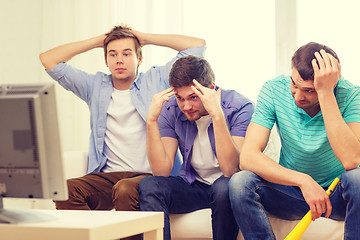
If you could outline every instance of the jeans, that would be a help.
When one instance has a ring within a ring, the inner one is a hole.
[[[140,210],[145,211],[160,211],[164,212],[164,240],[171,240],[169,216],[170,213],[177,214],[187,213],[202,209],[208,208],[212,208],[212,217],[213,239],[225,240],[228,239],[234,240],[237,236],[238,230],[237,224],[233,216],[229,200],[228,187],[229,178],[223,177],[218,178],[211,186],[201,182],[196,181],[190,185],[184,181],[181,177],[171,177],[151,176],[143,179],[140,183],[139,189],[140,199]]]
[[[267,213],[282,219],[289,220],[300,220],[310,209],[304,198],[299,187],[281,185],[272,183],[265,180],[250,171],[241,171],[232,176],[229,182],[229,193],[231,205],[234,213],[235,218],[243,235],[246,240],[256,239],[260,240],[275,239],[270,222],[267,216]],[[329,218],[340,221],[345,221],[345,230],[344,239],[352,240],[359,239],[360,233],[360,167],[352,170],[346,171],[341,175],[339,183],[330,195],[330,199],[332,206],[332,211]]]

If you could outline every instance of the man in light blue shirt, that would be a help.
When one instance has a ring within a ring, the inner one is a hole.
[[[276,239],[266,213],[288,220],[299,220],[311,209],[312,221],[322,216],[337,220],[345,221],[345,239],[357,239],[360,234],[360,170],[359,166],[360,162],[360,87],[353,85],[341,76],[341,68],[337,54],[327,46],[312,42],[300,47],[292,57],[292,73],[290,77],[282,75],[265,83],[259,95],[257,105],[246,136],[240,162],[241,171],[232,177],[229,184],[230,199],[234,215],[243,234],[245,239]],[[279,164],[262,153],[267,143],[270,132],[275,123],[281,140],[281,147]],[[340,183],[329,196],[324,192],[336,177],[340,178]]]
[[[115,208],[117,210],[139,210],[137,186],[142,178],[151,174],[151,170],[146,157],[146,130],[145,121],[148,109],[154,94],[169,87],[168,77],[172,64],[180,57],[190,55],[204,56],[205,41],[198,38],[179,35],[157,34],[144,33],[120,26],[116,26],[108,33],[82,41],[65,44],[42,53],[40,58],[49,75],[66,89],[73,92],[88,104],[90,112],[90,118],[91,133],[89,149],[88,174],[83,177],[68,180],[69,192],[69,200],[56,202],[57,209],[81,209],[102,210]],[[109,75],[101,72],[90,74],[70,66],[66,62],[77,55],[98,47],[104,47],[105,61],[112,75]],[[138,73],[138,68],[143,59],[141,47],[150,44],[172,48],[178,51],[177,56],[164,66],[155,66],[144,73]]]

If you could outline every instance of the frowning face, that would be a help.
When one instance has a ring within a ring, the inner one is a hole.
[[[320,110],[320,104],[319,106],[318,96],[314,86],[314,81],[312,80],[303,80],[298,72],[294,67],[292,70],[290,87],[292,96],[293,96],[295,103],[298,107],[302,109],[306,112],[312,117],[316,115]]]
[[[208,114],[203,105],[200,99],[194,92],[191,88],[191,86],[183,86],[185,87],[176,88],[174,89],[176,98],[177,99],[177,103],[181,111],[182,111],[189,121],[195,121],[199,119],[203,116]]]
[[[138,59],[136,53],[134,40],[131,38],[123,38],[121,39],[113,40],[108,44],[107,49],[106,63],[112,75],[112,79],[115,86],[117,82],[123,86],[128,89],[136,77],[138,67],[141,63],[141,59]]]

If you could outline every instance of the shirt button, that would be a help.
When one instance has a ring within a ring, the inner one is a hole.
[[[186,149],[186,153],[187,152],[190,150]]]

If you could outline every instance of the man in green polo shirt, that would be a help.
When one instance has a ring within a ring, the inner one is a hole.
[[[312,42],[300,47],[294,54],[292,58],[292,72],[290,77],[282,75],[265,83],[260,92],[255,112],[248,128],[240,158],[240,171],[231,178],[229,185],[230,198],[235,217],[245,239],[276,239],[266,213],[288,220],[300,219],[311,209],[312,221],[322,216],[337,220],[345,221],[345,239],[359,239],[360,233],[360,88],[352,84],[341,76],[341,68],[337,54],[327,46]],[[263,154],[272,128],[275,123],[281,140],[280,158],[278,163]],[[341,181],[330,196],[326,194],[325,190],[337,176]]]

